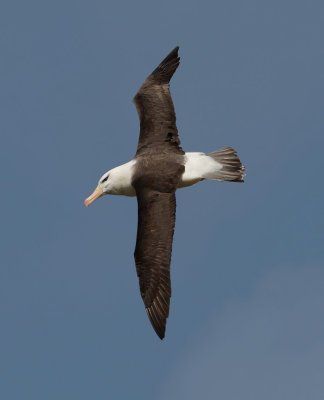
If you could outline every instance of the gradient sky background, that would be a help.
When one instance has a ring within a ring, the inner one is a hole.
[[[280,400],[323,399],[324,388],[324,253],[323,180],[324,114],[324,1],[273,0],[167,1],[28,1],[2,0],[0,10],[1,207],[0,334],[0,396],[6,400],[165,399]],[[176,45],[180,46],[181,64],[172,81],[172,93],[176,108],[179,133],[185,150],[209,152],[224,146],[234,146],[248,170],[246,184],[204,182],[177,192],[177,218],[172,264],[173,294],[165,341],[160,341],[149,324],[140,296],[133,258],[137,221],[136,199],[107,196],[86,209],[82,202],[92,191],[102,173],[133,158],[138,140],[138,119],[132,99],[144,79]]]

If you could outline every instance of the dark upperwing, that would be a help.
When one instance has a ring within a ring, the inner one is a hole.
[[[170,80],[180,63],[180,58],[178,54],[179,47],[176,47],[159,65],[148,77],[144,82],[133,100],[139,116],[140,122],[140,132],[136,156],[161,152],[165,151],[180,154],[184,154],[180,145],[180,141],[176,124],[176,117],[173,103],[170,92],[169,84]]]
[[[141,295],[150,321],[158,336],[162,339],[165,335],[166,321],[169,314],[169,309],[171,293],[170,267],[176,208],[175,192],[184,169],[181,156],[185,154],[181,148],[177,130],[175,112],[169,88],[169,82],[179,64],[178,47],[176,47],[161,63],[144,82],[134,99],[140,120],[140,133],[138,146],[135,158],[136,164],[132,182],[136,192],[138,204],[138,225],[136,246],[134,254]]]
[[[135,174],[133,185],[136,191],[138,204],[138,224],[136,246],[134,254],[141,295],[150,321],[158,336],[162,339],[165,335],[166,321],[169,314],[169,309],[171,293],[170,268],[172,245],[175,222],[176,203],[175,192],[178,182],[184,170],[184,166],[171,161],[160,162],[149,166],[144,174]],[[156,170],[157,166],[161,169],[158,174]]]

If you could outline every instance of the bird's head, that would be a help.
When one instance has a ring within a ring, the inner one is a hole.
[[[111,171],[107,171],[99,180],[98,185],[94,191],[89,197],[85,199],[84,203],[86,207],[87,207],[97,199],[105,194],[109,194],[111,190],[111,180],[109,180],[110,172]]]

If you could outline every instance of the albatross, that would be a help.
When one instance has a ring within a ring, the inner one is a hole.
[[[169,83],[180,62],[178,54],[179,47],[175,47],[169,54],[146,79],[133,99],[139,116],[140,124],[139,139],[136,154],[132,160],[108,171],[101,177],[95,190],[84,202],[86,207],[105,194],[131,196],[136,196],[138,205],[138,221],[136,245],[134,255],[141,296],[149,319],[158,337],[162,340],[165,335],[166,323],[169,313],[171,292],[170,269],[172,246],[175,222],[176,202],[175,192],[179,188],[190,186],[203,180],[244,182],[244,168],[235,150],[229,146],[207,154],[200,152],[184,152],[180,144],[176,122],[176,115],[170,91]]]

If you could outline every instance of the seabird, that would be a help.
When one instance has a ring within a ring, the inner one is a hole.
[[[207,154],[200,152],[184,152],[180,145],[173,102],[171,97],[169,83],[180,62],[178,54],[179,47],[176,47],[146,79],[133,99],[140,119],[140,133],[135,157],[127,163],[110,170],[101,177],[95,190],[83,203],[88,206],[97,199],[106,194],[130,196],[136,196],[138,204],[138,222],[136,246],[134,254],[141,295],[150,321],[160,339],[164,338],[169,309],[171,293],[170,270],[171,253],[175,222],[176,202],[175,192],[177,188],[187,187],[203,180],[244,182],[244,168],[235,150],[229,147]]]

